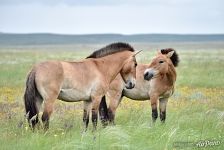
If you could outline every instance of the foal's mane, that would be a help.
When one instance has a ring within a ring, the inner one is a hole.
[[[172,62],[175,67],[177,67],[179,63],[180,59],[179,61],[179,57],[176,51],[172,48],[167,48],[165,49],[161,49],[161,53],[163,54],[167,54],[171,51],[175,51],[174,52],[170,59],[171,59]]]
[[[113,54],[119,52],[125,51],[129,51],[133,52],[135,51],[134,48],[127,43],[117,42],[118,43],[113,43],[106,46],[100,49],[95,51],[90,55],[87,57],[85,58],[98,58]]]

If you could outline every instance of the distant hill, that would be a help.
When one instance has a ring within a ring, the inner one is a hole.
[[[43,33],[37,34],[15,34],[1,33],[0,36],[0,45],[47,45],[68,44],[86,44],[107,43],[120,41],[125,42],[151,43],[158,42],[224,42],[224,34],[204,34],[206,35],[200,34],[166,34],[136,34],[132,35],[112,34],[96,34],[74,35],[52,34]]]

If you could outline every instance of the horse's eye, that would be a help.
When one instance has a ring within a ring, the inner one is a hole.
[[[135,67],[137,67],[137,63],[135,63]]]
[[[159,61],[160,64],[164,63],[164,61]]]

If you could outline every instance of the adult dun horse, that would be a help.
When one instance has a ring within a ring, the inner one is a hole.
[[[110,123],[114,124],[115,113],[118,106],[123,96],[125,96],[133,100],[143,101],[146,100],[151,100],[152,116],[153,121],[157,120],[158,115],[157,106],[159,100],[160,117],[161,121],[165,123],[166,115],[166,107],[169,97],[173,94],[174,90],[174,86],[176,79],[176,74],[175,67],[177,67],[179,62],[179,57],[174,49],[168,48],[170,49],[162,49],[152,61],[150,64],[138,64],[136,71],[136,85],[133,89],[129,89],[125,88],[124,83],[122,80],[120,73],[111,84],[109,90],[106,95],[109,99],[109,108],[107,109],[106,101],[104,96],[101,102],[99,111],[102,123],[105,124],[109,118]]]
[[[84,101],[84,106],[83,121],[87,130],[89,119],[89,114],[92,109],[92,117],[93,129],[96,129],[98,114],[99,105],[103,96],[105,95],[109,88],[110,83],[114,80],[116,76],[120,73],[123,81],[125,82],[125,86],[128,90],[135,86],[136,70],[136,62],[135,55],[139,52],[135,52],[133,48],[129,44],[123,43],[115,43],[107,46],[94,52],[86,59],[78,62],[56,61],[49,61],[38,64],[34,66],[28,76],[26,84],[26,88],[24,96],[25,105],[25,109],[28,116],[28,120],[33,129],[38,122],[38,117],[40,106],[44,101],[44,105],[43,111],[42,120],[45,129],[49,129],[49,118],[52,113],[54,104],[57,99],[68,102]]]

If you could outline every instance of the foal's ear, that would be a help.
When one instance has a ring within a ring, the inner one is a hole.
[[[167,55],[167,57],[171,58],[174,53],[174,51],[170,51]]]
[[[157,55],[162,54],[161,50],[159,49],[157,49],[157,54],[159,54]]]
[[[143,50],[138,50],[140,51],[136,51],[133,56],[134,57],[135,56]]]

